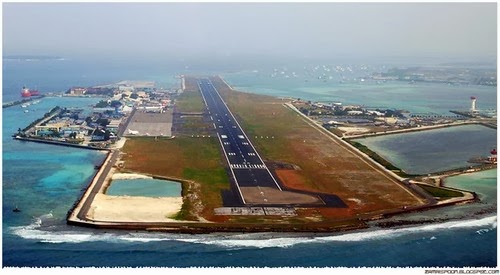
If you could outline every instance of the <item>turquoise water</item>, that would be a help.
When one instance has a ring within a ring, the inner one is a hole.
[[[84,107],[97,101],[100,99],[79,98],[43,98],[40,103],[28,107],[30,113],[24,113],[22,108],[18,106],[3,109],[2,126],[3,135],[2,140],[3,145],[2,149],[3,169],[2,188],[3,210],[4,226],[5,231],[7,225],[18,225],[30,223],[33,218],[45,215],[52,215],[59,221],[64,221],[66,213],[78,198],[96,171],[93,166],[101,164],[105,157],[105,153],[91,150],[85,150],[74,148],[13,140],[11,136],[19,128],[23,128],[57,105],[68,107]],[[16,206],[23,211],[18,214],[11,212]]]
[[[496,110],[496,87],[480,86],[456,86],[438,83],[410,83],[399,81],[380,83],[368,80],[363,82],[351,80],[341,84],[337,77],[331,80],[324,81],[301,75],[296,78],[273,78],[265,73],[240,72],[224,74],[226,81],[236,89],[249,92],[284,97],[291,97],[314,101],[341,102],[345,105],[360,105],[373,108],[403,109],[415,113],[435,113],[445,115],[454,115],[448,110],[468,110],[470,106],[470,96],[477,96],[477,108],[484,110]],[[365,74],[358,74],[358,78]]]
[[[457,176],[449,177],[445,180],[445,185],[451,187],[476,192],[479,196],[480,200],[485,203],[496,205],[497,199],[497,169],[493,169],[475,173],[465,174]]]
[[[133,196],[156,197],[181,197],[181,183],[166,180],[152,179],[117,179],[112,181],[110,187],[107,189],[106,194],[116,196]]]
[[[424,174],[458,168],[473,165],[467,161],[474,157],[489,155],[490,150],[496,147],[497,135],[496,130],[480,125],[468,125],[462,126],[444,128],[432,130],[407,133],[364,138],[354,140],[366,146],[396,166],[410,174]]]

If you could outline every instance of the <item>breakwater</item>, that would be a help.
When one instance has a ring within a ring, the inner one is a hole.
[[[14,139],[24,141],[36,142],[41,143],[56,145],[71,147],[79,148],[84,149],[97,150],[110,151],[110,149],[106,148],[93,147],[84,145],[70,143],[62,141],[49,140],[45,139],[38,138],[28,137],[15,136]]]
[[[19,105],[33,101],[33,99],[39,99],[44,97],[46,95],[41,95],[34,98],[28,98],[16,101],[4,103],[2,104],[2,108],[6,108],[14,106]]]

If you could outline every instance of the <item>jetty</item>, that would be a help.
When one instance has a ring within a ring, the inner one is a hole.
[[[30,102],[34,100],[35,99],[40,99],[46,96],[44,95],[38,95],[40,96],[29,97],[31,98],[26,98],[24,99],[11,102],[7,102],[2,104],[2,108],[6,108],[18,105],[22,105],[22,104]]]

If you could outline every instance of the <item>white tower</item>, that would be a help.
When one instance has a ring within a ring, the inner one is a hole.
[[[476,107],[476,97],[474,96],[472,96],[470,97],[471,101],[471,110],[470,108],[471,113],[475,113],[477,112]]]

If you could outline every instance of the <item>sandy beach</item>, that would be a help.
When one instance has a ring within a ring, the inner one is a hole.
[[[346,133],[343,135],[347,135],[362,134],[370,131],[370,129],[362,127],[349,127],[339,126],[338,129],[345,132]]]
[[[95,221],[108,222],[178,222],[170,218],[181,210],[182,202],[182,197],[173,198],[169,197],[159,198],[120,196],[110,196],[102,194],[97,194],[87,215],[87,218]]]
[[[112,180],[121,179],[152,179],[152,177],[140,174],[130,173],[114,173],[112,176]]]

